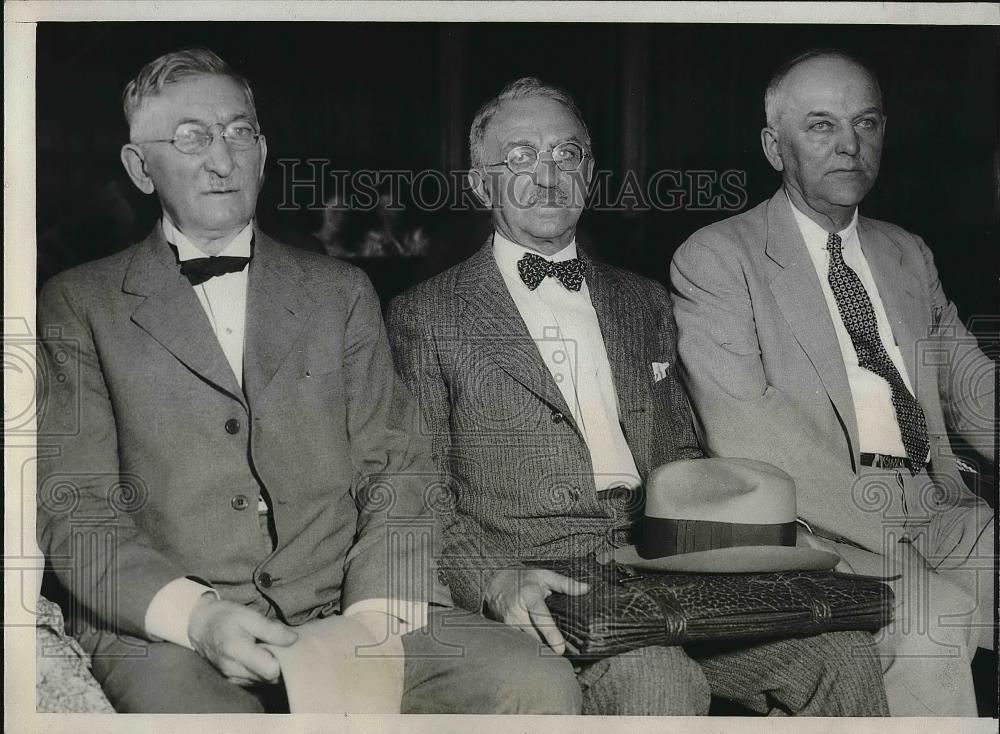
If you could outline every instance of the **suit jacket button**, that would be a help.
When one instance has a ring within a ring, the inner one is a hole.
[[[248,497],[242,494],[238,494],[231,498],[231,507],[235,510],[241,511],[246,509],[249,505]]]
[[[240,422],[235,418],[231,418],[225,422],[225,429],[227,433],[234,435],[238,433],[240,429]]]
[[[582,494],[582,493],[578,485],[573,485],[570,489],[570,495],[573,500],[579,500]]]
[[[273,579],[268,572],[261,572],[258,577],[258,582],[261,587],[266,588],[270,588],[273,583]]]
[[[438,570],[437,574],[437,578],[439,582],[443,587],[448,585],[447,579],[443,570]]]
[[[564,414],[559,411],[553,411],[551,414],[551,419],[553,423],[559,424],[565,420]]]

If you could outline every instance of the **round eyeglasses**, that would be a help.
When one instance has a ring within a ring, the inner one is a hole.
[[[138,143],[170,143],[181,153],[191,155],[201,153],[211,145],[217,135],[212,130],[223,127],[219,123],[209,128],[197,123],[183,123],[176,128],[173,138],[141,141],[134,141]],[[247,121],[234,121],[224,128],[219,135],[227,144],[231,148],[235,150],[248,150],[254,147],[262,135]]]
[[[581,144],[571,141],[565,141],[554,146],[551,150],[552,160],[560,171],[569,172],[578,170],[586,158],[590,156]],[[495,166],[506,165],[511,172],[516,174],[534,172],[537,166],[541,152],[529,145],[522,145],[509,150],[503,161],[486,165]]]

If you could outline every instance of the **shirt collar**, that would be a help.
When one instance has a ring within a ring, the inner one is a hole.
[[[799,229],[808,248],[812,250],[826,250],[829,233],[805,214],[800,211],[788,196],[788,200]],[[841,237],[842,242],[845,247],[854,240],[858,221],[858,211],[856,207],[851,222],[842,230],[836,233]]]
[[[172,222],[164,211],[162,219],[162,228],[165,240],[177,248],[178,260],[182,262],[187,260],[206,257],[207,255],[187,238]],[[253,224],[252,220],[217,254],[220,256],[251,257],[251,243],[253,236]]]
[[[543,256],[535,251],[511,241],[498,232],[494,232],[493,245],[494,256],[502,273],[516,278],[520,278],[516,263],[525,255],[529,253],[538,255],[554,262],[559,262],[573,259],[577,257],[577,246],[575,238],[561,250],[550,256]]]

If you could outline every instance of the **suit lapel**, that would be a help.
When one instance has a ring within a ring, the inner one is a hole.
[[[827,393],[849,434],[852,446],[856,451],[859,444],[857,421],[845,366],[831,315],[816,272],[786,196],[782,188],[770,201],[767,208],[767,230],[765,234],[765,252],[775,265],[770,287],[779,307],[795,338],[808,356],[825,388]]]
[[[650,342],[643,330],[646,321],[640,314],[644,304],[637,303],[623,291],[623,285],[613,270],[581,253],[581,257],[587,264],[586,282],[597,317],[610,365],[618,399],[619,415],[627,439],[631,445],[637,445],[636,438],[648,434],[642,419],[650,417],[642,409],[649,402],[649,389],[653,367],[640,347]]]
[[[481,249],[464,263],[456,287],[457,294],[465,303],[462,318],[466,323],[470,334],[476,339],[476,348],[484,357],[493,361],[515,380],[563,415],[578,431],[568,406],[544,362],[508,290],[494,258],[491,235]]]
[[[124,291],[144,298],[131,314],[131,320],[146,332],[188,368],[218,388],[240,401],[244,401],[243,394],[194,290],[182,274],[157,222],[152,232],[140,245],[128,267],[123,283]]]
[[[916,280],[909,270],[903,267],[903,252],[898,245],[870,224],[866,218],[860,217],[858,225],[858,234],[861,246],[886,313],[895,341],[899,348],[912,384],[916,385],[916,361],[915,346],[922,326],[915,320],[919,313],[915,303],[915,295],[919,289]]]
[[[249,269],[244,357],[244,389],[252,405],[259,398],[273,378],[299,336],[314,305],[303,287],[303,271],[277,244],[255,227],[255,253]]]

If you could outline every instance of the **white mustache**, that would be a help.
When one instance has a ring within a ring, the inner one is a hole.
[[[572,199],[569,193],[561,188],[552,188],[544,189],[536,186],[525,204],[527,206],[534,206],[541,200],[544,204],[553,205],[564,206],[571,203]]]

